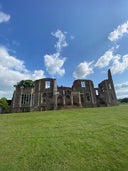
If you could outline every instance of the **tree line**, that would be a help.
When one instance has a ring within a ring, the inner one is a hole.
[[[125,98],[117,100],[121,103],[128,103],[128,98],[127,97]]]

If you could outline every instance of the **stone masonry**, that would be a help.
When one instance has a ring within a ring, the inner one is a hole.
[[[34,81],[34,86],[32,87],[26,87],[22,86],[20,87],[16,87],[16,88],[13,95],[11,109],[12,107],[12,112],[21,112],[36,111],[51,110],[60,109],[81,107],[85,108],[90,107],[114,106],[117,105],[117,100],[116,96],[113,82],[110,69],[109,71],[108,69],[108,79],[105,80],[101,82],[98,86],[98,88],[94,88],[93,80],[92,82],[91,80],[79,79],[74,81],[72,87],[57,86],[56,81],[56,79],[49,78],[45,78]]]

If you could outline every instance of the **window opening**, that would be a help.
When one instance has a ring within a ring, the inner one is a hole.
[[[102,92],[104,92],[104,87],[102,87]]]
[[[96,91],[96,95],[99,95],[99,93],[97,89]]]
[[[110,89],[111,89],[111,85],[110,82],[108,86],[109,88]]]
[[[63,90],[63,95],[65,95],[65,90]]]
[[[87,101],[90,101],[90,96],[88,92],[86,95]]]
[[[86,87],[85,84],[86,83],[82,81],[81,83],[81,87],[84,88]]]
[[[50,81],[45,81],[45,87],[46,89],[50,88]]]
[[[22,105],[26,104],[30,104],[31,98],[31,94],[22,94],[21,99],[21,104],[24,104]]]

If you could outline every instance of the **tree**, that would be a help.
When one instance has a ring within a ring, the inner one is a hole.
[[[18,81],[17,85],[14,85],[14,87],[22,87],[26,88],[30,87],[30,88],[34,87],[34,82],[31,80],[23,80],[19,82]]]
[[[8,113],[9,112],[9,108],[7,100],[4,96],[3,98],[0,99],[0,106],[2,110],[2,113]]]

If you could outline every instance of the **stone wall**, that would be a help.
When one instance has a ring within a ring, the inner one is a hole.
[[[100,83],[99,84],[97,88],[94,88],[94,86],[93,81],[89,80],[80,79],[74,81],[72,87],[57,86],[56,81],[56,79],[48,78],[41,79],[34,82],[34,87],[30,87],[26,88],[22,87],[16,87],[16,88],[13,95],[12,102],[12,112],[16,112],[37,111],[47,110],[60,109],[68,108],[81,107],[93,107],[110,106],[117,105],[117,100],[116,96],[113,82],[110,70],[108,70],[108,79],[105,80]]]

